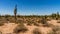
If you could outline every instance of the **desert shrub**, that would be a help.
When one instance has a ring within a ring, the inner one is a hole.
[[[56,26],[51,29],[53,30],[48,33],[49,34],[60,34],[60,26]]]
[[[22,20],[16,20],[16,24],[21,23],[23,23]]]
[[[11,33],[5,33],[8,34],[13,34]]]
[[[27,25],[31,26],[31,23],[27,23]]]
[[[59,21],[56,22],[59,23],[60,23],[60,19]]]
[[[30,26],[34,23],[32,21],[28,21],[27,25],[31,25]]]
[[[34,23],[35,26],[39,26],[39,24],[38,23]]]
[[[4,25],[4,23],[0,23],[0,26]]]
[[[14,29],[14,33],[18,33],[23,32],[23,33],[29,30],[23,25],[19,25]]]
[[[1,34],[2,34],[1,30],[0,33]]]
[[[43,34],[37,29],[39,28],[35,28],[32,33],[35,34]]]
[[[47,22],[45,18],[42,18],[41,21],[42,24],[46,24]]]
[[[56,22],[59,23],[60,23],[60,21]]]
[[[51,21],[51,18],[49,17],[45,20],[50,21]]]
[[[48,27],[50,26],[45,18],[42,18],[41,22],[45,28],[45,26],[49,26]]]
[[[46,15],[44,17],[46,20],[48,16]]]
[[[56,17],[56,20],[58,20],[58,17]]]
[[[16,23],[21,23],[19,24],[24,23],[25,23],[24,20],[16,20]]]
[[[10,15],[5,15],[5,18],[8,22],[9,20]]]
[[[40,23],[42,21],[40,20],[37,22]]]

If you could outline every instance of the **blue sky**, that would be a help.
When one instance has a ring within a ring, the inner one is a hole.
[[[16,14],[25,15],[47,15],[58,12],[60,13],[60,0],[0,0],[0,13],[1,15],[8,14],[13,15],[14,8],[17,3],[17,5],[18,13]]]

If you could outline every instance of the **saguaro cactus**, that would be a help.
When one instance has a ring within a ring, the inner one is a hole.
[[[17,9],[17,5],[15,5],[14,13],[15,23],[17,19],[17,17],[16,19]]]

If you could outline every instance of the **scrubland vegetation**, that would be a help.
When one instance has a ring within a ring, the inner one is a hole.
[[[31,27],[31,29],[33,29],[32,31],[30,31],[31,32],[31,34],[45,34],[45,33],[43,33],[39,30],[40,28],[39,27],[43,27],[45,29],[45,27],[48,28],[50,27],[52,30],[47,33],[46,34],[60,34],[60,25],[58,26],[52,24],[47,21],[55,20],[57,21],[56,23],[58,23],[59,24],[60,23],[60,15],[59,15],[59,12],[57,12],[57,14],[55,14],[54,13],[50,15],[39,15],[37,16],[37,15],[30,15],[30,16],[26,16],[26,15],[25,16],[17,15],[17,8],[15,7],[15,9],[14,9],[14,15],[0,15],[0,27],[3,26],[5,23],[15,23],[15,24],[19,24],[13,29],[13,33],[18,34],[22,32],[22,33],[26,33],[27,31],[31,30],[29,29]],[[33,27],[37,27],[33,29]],[[0,31],[0,33],[3,33]],[[25,26],[24,24],[26,24]],[[54,23],[54,24],[56,24]],[[54,21],[53,21],[54,22]],[[32,26],[32,27],[31,26]],[[43,30],[44,31],[44,30]],[[11,33],[10,34],[11,34]],[[29,33],[28,34],[29,34]]]
[[[57,23],[60,23],[60,17],[59,19],[60,15],[58,14],[51,14],[53,15],[49,15],[39,16],[34,15],[32,16],[22,16],[18,15],[16,16],[6,15],[4,16],[0,16],[0,26],[3,26],[5,22],[6,23],[14,23],[19,24],[13,31],[15,32],[12,32],[17,34],[21,32],[25,33],[25,32],[29,31],[27,27],[23,25],[26,24],[28,26],[32,26],[33,25],[39,27],[42,25],[42,27],[50,27],[54,25],[48,23],[47,21],[56,20],[57,20]],[[53,30],[46,34],[60,34],[59,31],[60,33],[60,28],[56,26],[51,29]],[[41,31],[37,29],[39,28],[32,30],[33,31],[32,34],[43,34],[40,32]],[[15,18],[14,19],[14,17],[15,17]]]

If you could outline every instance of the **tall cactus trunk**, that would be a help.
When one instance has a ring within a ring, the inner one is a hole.
[[[17,18],[17,14],[16,16],[17,12],[17,6],[16,4],[14,11],[14,15],[15,21],[16,23]]]
[[[16,16],[16,13],[14,14],[15,16],[15,23],[17,18]]]

